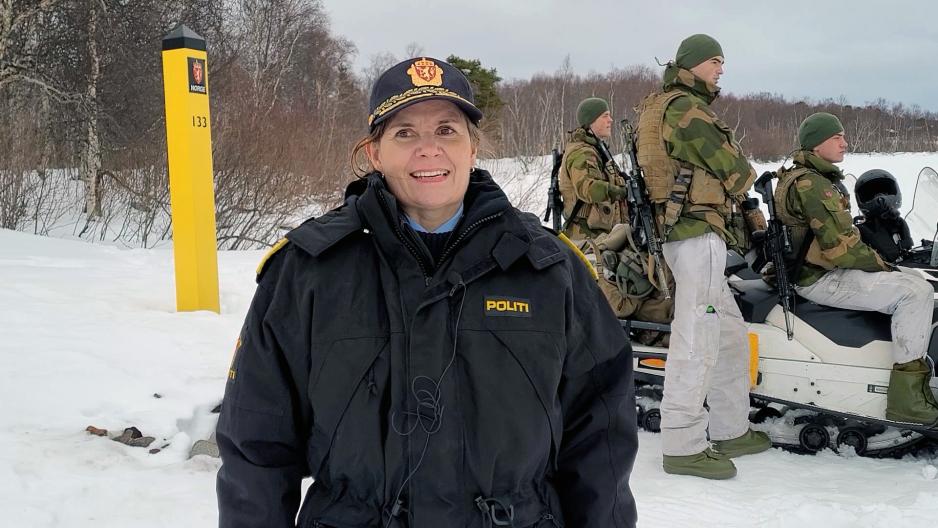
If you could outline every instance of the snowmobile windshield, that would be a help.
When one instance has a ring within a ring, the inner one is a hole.
[[[915,190],[913,195],[912,206],[906,215],[905,219],[909,227],[911,235],[917,246],[921,240],[933,240],[938,229],[938,172],[929,167],[920,170],[915,186]]]

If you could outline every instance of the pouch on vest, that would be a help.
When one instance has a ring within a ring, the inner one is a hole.
[[[587,226],[590,230],[594,231],[606,232],[612,229],[617,219],[616,209],[616,205],[608,202],[592,203],[586,220]]]
[[[735,243],[731,244],[731,248],[736,250],[741,254],[746,254],[751,247],[752,233],[748,225],[742,212],[732,212],[729,217],[726,223],[726,229],[735,239]]]
[[[750,234],[767,230],[767,221],[763,212],[759,207],[759,202],[757,198],[747,198],[740,203],[744,218]]]
[[[691,203],[701,205],[722,205],[726,203],[727,198],[724,186],[721,181],[704,170],[698,167],[694,167],[688,197]]]

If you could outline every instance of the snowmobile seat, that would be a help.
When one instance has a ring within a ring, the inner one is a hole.
[[[751,269],[750,264],[744,257],[739,255],[736,251],[728,250],[727,255],[725,269],[725,276],[729,277],[735,275],[744,280],[761,278],[761,274]]]
[[[735,298],[745,321],[752,323],[764,323],[767,316],[778,302],[778,292],[759,277],[754,279],[734,280],[729,282],[730,286],[736,293]]]
[[[891,342],[891,315],[872,311],[862,311],[841,309],[817,304],[802,298],[798,297],[793,311],[797,317],[821,333],[833,342],[841,346],[853,348],[860,348],[873,341],[880,341]]]
[[[792,312],[800,319],[839,345],[854,348],[861,347],[872,341],[891,341],[891,316],[883,313],[840,309],[816,304],[803,298],[796,296]],[[761,279],[731,281],[730,285],[737,293],[736,300],[744,319],[751,323],[764,323],[768,315],[779,301],[777,291]],[[938,332],[933,337],[934,357],[938,357]]]

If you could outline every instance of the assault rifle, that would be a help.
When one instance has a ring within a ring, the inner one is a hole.
[[[793,340],[793,329],[791,312],[795,297],[794,289],[790,282],[785,259],[786,254],[791,254],[792,246],[788,231],[776,215],[772,180],[775,176],[775,172],[767,171],[760,176],[754,183],[754,189],[761,195],[763,203],[767,205],[769,213],[763,245],[767,259],[775,266],[776,286],[783,310],[788,340]]]
[[[550,176],[550,185],[548,191],[548,199],[547,208],[543,220],[545,223],[553,218],[553,230],[559,232],[562,230],[562,221],[563,205],[562,198],[559,186],[559,173],[561,166],[562,158],[562,154],[556,147],[552,151],[552,168]]]
[[[599,148],[604,158],[610,162],[617,173],[623,177],[626,182],[628,190],[628,203],[630,210],[636,213],[636,217],[643,233],[648,252],[654,260],[659,286],[666,299],[671,299],[671,294],[664,266],[661,245],[661,241],[651,204],[648,199],[643,177],[637,161],[637,154],[633,129],[628,121],[624,119],[620,122],[625,132],[625,146],[629,159],[630,164],[629,171],[625,172],[620,168],[602,140],[598,141]]]

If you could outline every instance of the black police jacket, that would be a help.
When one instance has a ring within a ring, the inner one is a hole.
[[[464,215],[438,265],[399,215],[396,203],[378,174],[351,184],[345,205],[288,233],[289,243],[272,257],[261,274],[232,365],[216,434],[223,464],[216,479],[221,527],[386,527],[429,528],[490,526],[604,528],[635,526],[636,511],[628,480],[637,447],[630,350],[627,338],[583,263],[532,215],[516,211],[486,171],[474,170],[464,204]],[[301,478],[315,478],[300,509]]]

